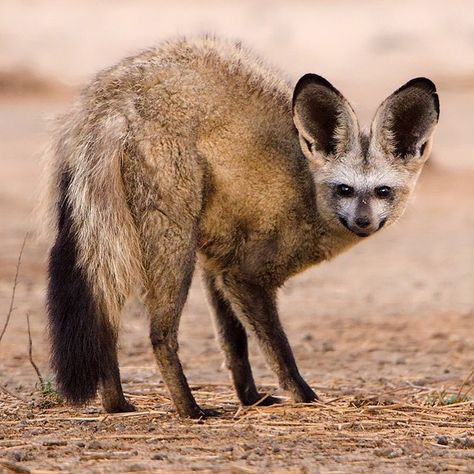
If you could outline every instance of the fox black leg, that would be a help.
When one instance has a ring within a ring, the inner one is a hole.
[[[295,401],[307,403],[317,400],[317,396],[301,376],[298,369],[290,346],[279,319],[276,304],[275,291],[256,284],[231,278],[227,278],[225,282],[225,292],[232,303],[232,307],[241,320],[251,327],[257,336],[262,350],[270,366],[277,375],[281,387],[290,392]]]
[[[231,373],[232,379],[239,399],[242,405],[249,405],[258,404],[264,406],[272,405],[279,402],[278,398],[259,393],[255,384],[249,360],[247,336],[245,329],[234,313],[229,303],[225,298],[221,291],[217,289],[214,277],[207,273],[204,276],[204,280],[207,290],[209,303],[212,307],[215,319],[216,329],[221,346],[224,352],[227,366]]]

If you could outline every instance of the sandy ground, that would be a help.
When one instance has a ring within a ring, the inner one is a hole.
[[[294,79],[310,70],[325,75],[346,93],[366,121],[383,97],[412,76],[427,75],[438,83],[443,111],[432,161],[424,172],[412,204],[401,222],[334,260],[295,277],[280,292],[281,315],[302,372],[326,403],[310,407],[283,404],[277,408],[241,410],[222,364],[199,279],[195,277],[182,320],[180,340],[182,362],[199,403],[220,410],[221,417],[200,422],[177,419],[155,366],[147,335],[147,322],[138,304],[132,301],[124,314],[120,356],[124,389],[140,411],[132,416],[105,416],[97,402],[86,407],[46,406],[36,386],[37,379],[29,362],[26,314],[30,315],[35,360],[44,376],[50,377],[44,305],[46,243],[26,242],[11,322],[0,345],[0,383],[19,399],[0,390],[0,471],[31,472],[293,472],[474,472],[474,405],[468,396],[456,405],[445,405],[459,392],[466,394],[474,383],[467,378],[474,365],[474,187],[473,125],[474,95],[474,19],[469,2],[416,2],[178,2],[74,2],[1,0],[0,9],[0,325],[8,312],[18,252],[30,224],[39,174],[39,158],[48,138],[48,120],[67,108],[78,87],[92,72],[124,55],[173,34],[211,31],[244,39]],[[252,359],[259,386],[278,393],[276,382],[251,338]]]

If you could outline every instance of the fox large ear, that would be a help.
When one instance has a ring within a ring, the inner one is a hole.
[[[431,138],[439,118],[440,109],[439,100],[434,83],[427,78],[419,77],[408,82],[383,101],[376,113],[371,126],[371,142],[384,151],[396,157],[406,160],[415,158],[424,161],[428,156],[431,146]]]
[[[293,117],[294,123],[299,133],[301,148],[307,158],[312,159],[321,157],[325,159],[331,156],[336,156],[346,152],[357,143],[359,132],[359,126],[353,109],[341,93],[324,78],[315,74],[305,74],[298,82],[295,87],[293,97]]]

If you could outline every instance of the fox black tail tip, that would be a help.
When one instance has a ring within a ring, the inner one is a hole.
[[[56,376],[56,381],[59,391],[67,401],[76,404],[83,404],[95,397],[99,384],[114,368],[116,364],[115,346],[116,336],[114,329],[100,310],[100,305],[93,293],[91,286],[83,270],[77,266],[78,255],[76,238],[72,224],[72,213],[68,198],[69,177],[65,174],[61,178],[58,211],[58,231],[55,243],[51,250],[48,269],[49,277],[47,296],[47,306],[49,321],[49,330],[52,348],[51,353],[51,364]]]

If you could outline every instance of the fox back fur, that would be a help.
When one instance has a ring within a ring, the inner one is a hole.
[[[248,359],[246,327],[254,331],[271,368],[276,372],[280,385],[298,401],[309,402],[318,397],[300,375],[278,317],[275,293],[285,280],[309,266],[331,258],[400,217],[431,147],[431,138],[439,116],[439,103],[434,84],[423,77],[410,81],[385,100],[377,110],[369,132],[361,132],[353,108],[329,82],[313,73],[303,76],[294,88],[238,43],[207,37],[172,41],[129,58],[98,74],[83,92],[73,109],[63,118],[52,147],[48,192],[56,238],[50,254],[48,300],[53,365],[61,391],[71,402],[84,403],[100,388],[106,411],[125,411],[134,409],[123,397],[117,360],[116,346],[121,308],[130,294],[140,290],[150,318],[150,335],[157,363],[180,415],[197,417],[207,413],[195,403],[178,359],[177,330],[197,259],[200,265],[219,336],[240,402],[245,404],[277,402],[272,396],[263,397],[256,388]]]

